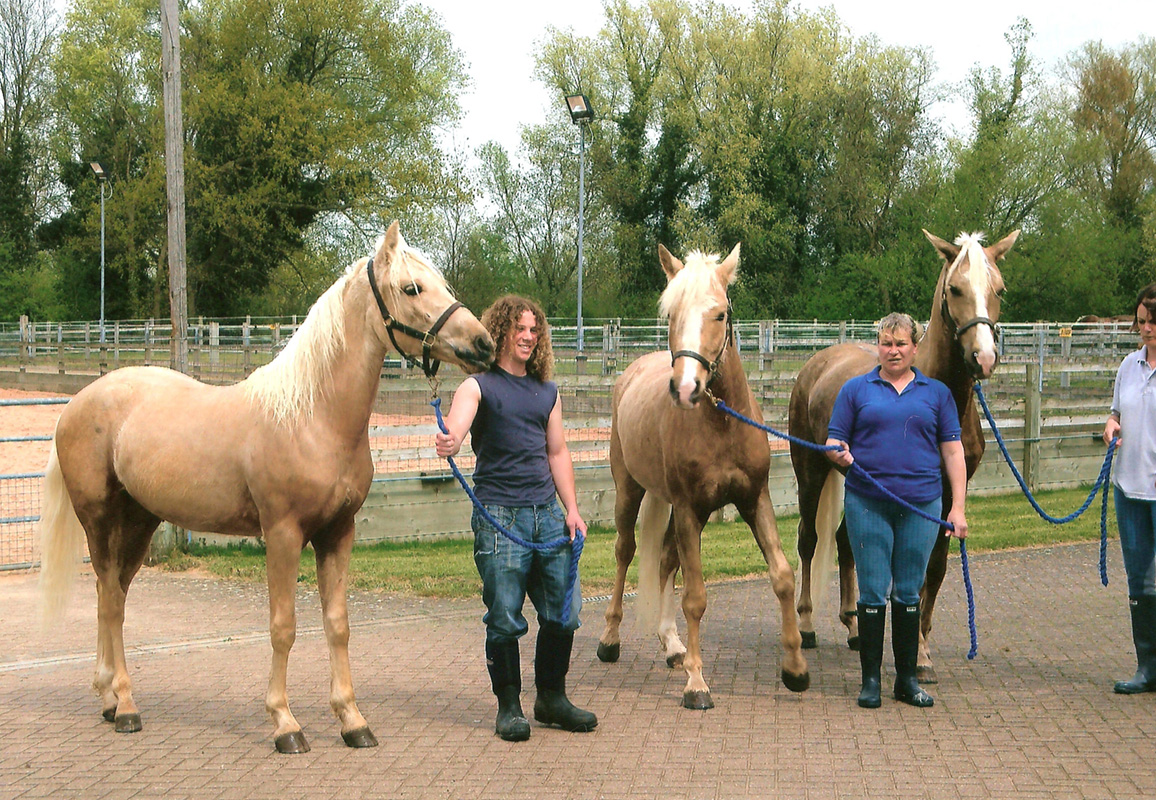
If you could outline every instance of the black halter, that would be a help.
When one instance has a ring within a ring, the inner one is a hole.
[[[947,299],[947,290],[945,289],[942,296],[942,311],[944,318],[954,326],[955,330],[954,335],[956,339],[966,331],[981,324],[985,324],[989,326],[996,342],[998,342],[1000,333],[998,324],[994,321],[987,317],[978,316],[971,319],[961,325],[956,323],[950,312]]]
[[[672,352],[672,367],[677,359],[681,357],[690,358],[700,363],[708,372],[707,387],[712,383],[717,374],[719,366],[733,337],[733,331],[731,307],[728,300],[726,315],[726,331],[721,348],[716,358],[712,361],[708,361],[702,354],[692,350],[681,350]]]
[[[420,366],[428,379],[436,376],[441,362],[432,358],[432,348],[438,333],[452,314],[463,305],[456,301],[446,308],[428,331],[423,332],[398,321],[390,313],[377,286],[373,269],[373,260],[371,256],[367,262],[367,272],[369,283],[383,319],[389,339],[399,354],[412,366],[418,366],[417,360],[398,345],[394,336],[394,330],[398,331],[420,342],[422,346],[422,361]]]

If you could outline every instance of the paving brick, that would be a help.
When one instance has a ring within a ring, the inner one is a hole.
[[[464,798],[785,799],[1120,800],[1156,797],[1156,695],[1114,696],[1111,682],[1134,671],[1122,569],[1110,552],[1110,587],[1099,585],[1097,545],[1074,545],[971,557],[980,647],[976,660],[967,661],[966,606],[956,560],[940,597],[933,640],[939,683],[929,687],[937,705],[924,711],[886,700],[878,711],[857,708],[858,660],[834,616],[818,618],[820,649],[806,652],[813,679],[809,692],[793,694],[780,684],[779,605],[766,579],[712,584],[703,629],[704,662],[716,707],[704,713],[680,707],[684,675],[665,666],[652,635],[638,633],[628,599],[621,660],[605,665],[594,656],[604,602],[587,602],[568,683],[574,701],[599,713],[600,727],[590,734],[571,734],[533,724],[529,742],[507,744],[493,734],[494,706],[484,666],[479,600],[431,602],[362,592],[351,595],[351,655],[359,704],[381,743],[375,750],[346,749],[327,701],[329,670],[315,591],[302,587],[298,597],[299,634],[289,664],[291,705],[313,747],[309,755],[276,755],[263,702],[270,661],[265,587],[144,569],[132,588],[126,618],[127,654],[145,729],[121,736],[102,720],[91,685],[95,636],[95,593],[90,573],[78,585],[63,628],[45,637],[37,630],[34,575],[0,575],[0,623],[6,646],[0,661],[0,800],[38,798],[310,798]],[[526,710],[533,704],[532,635],[522,642]],[[885,693],[890,695],[890,652],[885,658]]]

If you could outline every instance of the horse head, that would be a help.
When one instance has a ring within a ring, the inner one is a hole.
[[[668,392],[680,408],[694,408],[714,376],[731,340],[730,307],[726,289],[736,278],[740,247],[737,243],[725,260],[720,262],[718,255],[706,255],[697,251],[691,253],[685,264],[659,243],[659,259],[669,282],[660,299],[660,313],[669,319],[669,347],[672,354],[672,369]]]
[[[485,371],[494,360],[495,345],[487,330],[474,315],[457,301],[441,272],[419,251],[408,246],[400,234],[398,222],[394,221],[378,243],[374,256],[368,261],[366,271],[384,323],[384,332],[395,350],[411,361],[421,358],[423,368],[429,377],[436,373],[438,360],[455,363],[468,372]]]
[[[936,304],[932,314],[938,313],[950,334],[959,347],[964,361],[974,379],[989,378],[998,362],[998,351],[996,346],[997,328],[1004,285],[997,263],[1011,248],[1019,234],[1018,229],[990,247],[982,246],[982,234],[962,234],[951,244],[924,230],[925,235],[945,261],[936,289]]]

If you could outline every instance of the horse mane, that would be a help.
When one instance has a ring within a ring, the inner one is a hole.
[[[349,266],[343,275],[320,296],[310,309],[306,318],[281,352],[269,363],[255,370],[243,384],[246,394],[278,424],[286,424],[298,418],[311,416],[319,395],[330,380],[333,362],[345,346],[343,297],[346,286],[365,265],[366,259],[358,259]],[[396,308],[404,287],[415,281],[415,273],[426,269],[444,283],[444,276],[421,251],[408,246],[400,236],[394,262],[387,271],[384,292],[387,308]],[[375,245],[373,252],[379,253],[385,240],[382,235]]]
[[[242,384],[247,395],[279,425],[297,418],[311,416],[318,394],[328,379],[333,361],[345,344],[344,320],[342,305],[344,288],[362,261],[355,261],[338,280],[321,295],[310,309],[306,318],[279,354],[270,362],[255,370]]]
[[[672,309],[679,307],[695,299],[708,297],[717,282],[716,268],[719,264],[721,256],[717,254],[706,254],[696,250],[688,253],[683,267],[670,280],[659,301],[659,310],[661,318],[668,318]],[[725,295],[725,287],[721,287]]]
[[[969,279],[970,283],[978,290],[986,290],[988,285],[989,265],[982,245],[985,234],[981,232],[974,233],[962,233],[955,239],[955,244],[961,247],[961,256],[966,255],[970,266]]]

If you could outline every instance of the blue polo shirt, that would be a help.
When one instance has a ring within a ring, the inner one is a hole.
[[[1120,418],[1121,429],[1120,434],[1121,440],[1112,475],[1112,483],[1131,499],[1151,501],[1156,500],[1156,449],[1152,444],[1153,434],[1156,430],[1156,371],[1148,366],[1145,347],[1125,357],[1117,371],[1111,410]]]
[[[914,377],[900,394],[882,377],[878,366],[869,373],[847,380],[838,394],[828,427],[828,437],[848,442],[856,464],[896,495],[911,503],[926,503],[942,495],[940,443],[961,439],[961,426],[953,397],[945,385],[913,368]],[[856,469],[847,474],[846,488],[861,495],[882,499],[887,498],[858,474]]]

